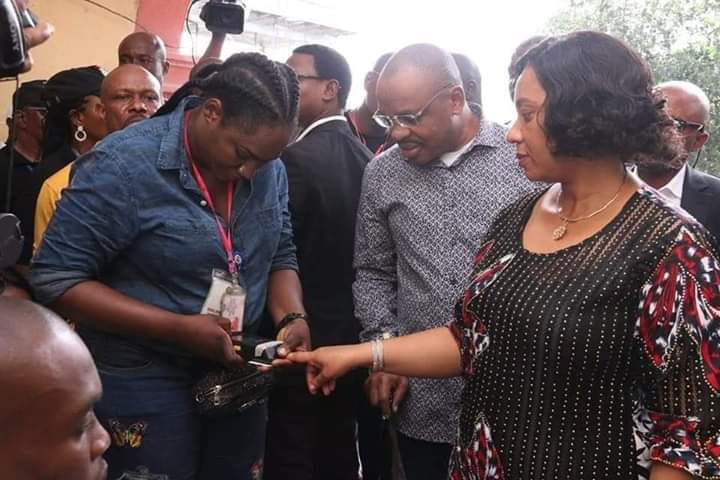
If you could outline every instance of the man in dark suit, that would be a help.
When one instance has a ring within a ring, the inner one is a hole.
[[[647,183],[658,190],[669,202],[686,210],[708,229],[716,238],[720,240],[720,210],[714,207],[720,198],[720,179],[697,170],[686,163],[689,158],[695,160],[700,154],[703,146],[710,137],[707,126],[710,115],[710,102],[705,93],[697,86],[688,82],[675,81],[659,84],[658,88],[667,100],[666,108],[673,119],[682,137],[684,150],[683,161],[681,168],[670,169],[667,165],[651,164],[638,169],[639,176]]]
[[[300,84],[299,126],[302,130],[294,143],[281,155],[287,171],[289,186],[289,204],[305,305],[307,309],[313,347],[358,343],[359,325],[354,314],[352,290],[355,223],[364,169],[372,154],[352,132],[343,113],[351,85],[351,72],[346,60],[336,50],[320,45],[306,45],[296,48],[287,62],[297,73]],[[302,377],[297,385],[278,387],[271,393],[264,478],[268,480],[292,478],[296,480],[358,480],[358,464],[355,438],[357,402],[360,398],[362,383],[359,377],[339,382],[334,393],[328,397],[310,397]]]

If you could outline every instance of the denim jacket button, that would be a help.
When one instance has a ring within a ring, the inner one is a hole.
[[[200,202],[200,206],[205,207],[207,206],[207,201],[205,200],[201,200]]]

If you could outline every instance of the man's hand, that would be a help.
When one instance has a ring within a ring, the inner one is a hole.
[[[365,382],[365,389],[371,405],[381,408],[384,417],[388,417],[393,413],[397,412],[400,404],[406,395],[409,386],[407,377],[405,377],[379,372],[371,374]]]

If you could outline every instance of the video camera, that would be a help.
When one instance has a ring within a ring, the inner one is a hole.
[[[203,8],[201,12],[200,17],[205,23],[208,30],[215,33],[240,34],[244,32],[245,9],[246,11],[245,3],[241,0],[209,0]]]
[[[0,78],[10,77],[18,75],[22,70],[26,63],[28,56],[28,52],[23,31],[24,28],[30,28],[36,26],[38,20],[31,11],[27,9],[20,11],[13,0],[0,0]]]

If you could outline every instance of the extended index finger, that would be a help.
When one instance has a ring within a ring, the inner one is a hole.
[[[313,358],[313,352],[297,351],[296,352],[292,352],[287,355],[287,359],[294,363],[310,363]]]

